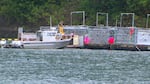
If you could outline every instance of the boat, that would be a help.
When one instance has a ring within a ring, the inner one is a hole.
[[[12,48],[17,47],[27,49],[58,49],[65,48],[70,42],[72,38],[71,34],[66,34],[62,33],[64,34],[58,32],[56,27],[40,27],[40,31],[39,29],[36,33],[30,34],[32,33],[28,34],[30,33],[23,33],[23,29],[21,28],[17,31],[19,31],[18,34],[18,39],[20,40],[16,41],[12,41],[11,46]]]

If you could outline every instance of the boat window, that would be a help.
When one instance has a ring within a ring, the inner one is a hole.
[[[41,32],[37,32],[37,39],[40,41],[42,41],[43,37],[42,38],[42,33]]]
[[[47,33],[47,36],[55,36],[57,34],[54,32],[49,32],[51,33]]]

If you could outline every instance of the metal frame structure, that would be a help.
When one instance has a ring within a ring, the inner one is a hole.
[[[146,26],[146,28],[148,28],[149,18],[150,14],[147,14]]]
[[[122,19],[123,15],[132,15],[132,27],[134,27],[134,20],[135,14],[133,13],[121,13],[120,22],[120,28],[122,25]]]
[[[96,17],[96,26],[98,26],[98,16],[101,15],[106,15],[106,26],[108,26],[108,13],[105,13],[97,12]]]
[[[72,15],[75,14],[79,14],[79,13],[83,14],[83,23],[81,24],[85,25],[85,11],[75,11],[70,13],[71,17],[71,26],[72,24]]]

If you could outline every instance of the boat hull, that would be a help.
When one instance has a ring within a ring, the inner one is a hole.
[[[39,41],[27,42],[23,42],[23,48],[28,49],[59,49],[64,48],[69,44],[71,39],[66,39],[68,40],[62,40],[51,42],[45,42]]]

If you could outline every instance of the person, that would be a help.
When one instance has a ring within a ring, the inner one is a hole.
[[[58,26],[59,32],[60,34],[64,35],[64,33],[63,22],[61,21]]]

